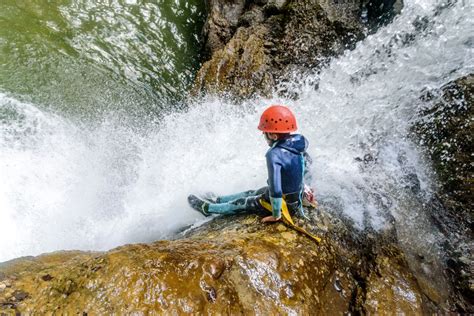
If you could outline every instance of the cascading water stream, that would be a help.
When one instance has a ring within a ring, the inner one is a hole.
[[[422,89],[439,87],[449,81],[474,71],[472,30],[474,26],[471,3],[459,1],[444,4],[425,0],[407,1],[403,12],[393,22],[357,45],[356,49],[336,58],[318,75],[304,80],[319,83],[299,86],[299,100],[261,100],[237,106],[221,99],[208,98],[191,103],[187,110],[170,111],[158,118],[146,115],[139,124],[128,118],[125,111],[105,111],[99,120],[88,121],[64,115],[60,111],[45,109],[44,105],[22,100],[3,86],[0,96],[0,216],[2,235],[0,241],[0,261],[24,255],[31,255],[62,249],[84,249],[103,250],[125,243],[149,241],[168,237],[184,226],[201,221],[201,216],[187,207],[186,196],[190,193],[210,191],[228,193],[263,186],[266,180],[264,154],[267,148],[264,140],[256,129],[259,114],[270,102],[284,102],[293,108],[299,120],[300,130],[310,141],[310,153],[313,157],[313,184],[320,202],[349,216],[358,228],[381,230],[395,220],[401,242],[414,252],[425,251],[416,246],[422,240],[439,238],[426,219],[423,206],[436,184],[432,182],[429,165],[422,159],[418,149],[407,136],[410,125],[422,105],[418,98]]]

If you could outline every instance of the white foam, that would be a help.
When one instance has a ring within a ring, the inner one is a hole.
[[[211,191],[223,194],[260,187],[266,184],[265,152],[268,146],[256,128],[260,112],[270,103],[283,102],[292,107],[298,118],[301,132],[310,140],[310,153],[315,160],[312,169],[318,200],[330,203],[352,218],[359,227],[371,226],[377,229],[384,226],[388,212],[396,211],[410,194],[405,188],[408,174],[415,173],[423,191],[429,192],[431,185],[428,166],[421,159],[417,148],[406,137],[410,122],[421,104],[418,100],[420,90],[426,87],[437,87],[459,76],[473,71],[472,39],[468,31],[474,27],[468,4],[459,2],[435,15],[436,4],[426,1],[407,2],[403,13],[392,24],[358,44],[356,49],[335,60],[319,76],[307,81],[319,82],[319,90],[310,85],[303,86],[298,101],[275,99],[237,106],[221,100],[211,98],[190,106],[190,110],[166,115],[155,124],[144,119],[146,133],[139,133],[114,113],[108,113],[101,123],[76,122],[0,93],[0,113],[17,113],[0,122],[0,218],[1,222],[0,261],[24,255],[32,255],[60,249],[105,249],[125,243],[147,241],[165,238],[180,228],[200,221],[203,217],[190,209],[186,201],[187,194]],[[412,22],[425,14],[430,24],[425,31],[416,31]],[[377,163],[365,163],[355,160],[369,154],[377,158]],[[415,38],[411,41],[402,41],[409,33]]]

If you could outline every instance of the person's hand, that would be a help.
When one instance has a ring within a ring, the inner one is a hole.
[[[277,218],[276,218],[272,216],[266,216],[268,217],[264,217],[261,221],[263,223],[268,223],[280,221],[281,217]]]

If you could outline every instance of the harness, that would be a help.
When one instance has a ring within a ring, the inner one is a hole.
[[[304,229],[296,225],[292,219],[287,206],[285,199],[283,199],[282,202],[282,214],[283,222],[290,227],[295,230],[303,234],[312,239],[316,242],[320,243],[322,239],[308,232]],[[272,205],[263,199],[260,199],[260,203],[264,208],[270,212],[272,212]]]

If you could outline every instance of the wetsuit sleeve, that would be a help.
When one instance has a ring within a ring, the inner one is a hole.
[[[270,152],[266,155],[267,164],[269,185],[270,197],[275,198],[282,198],[282,194],[281,173],[281,167],[280,163],[276,159],[275,155]]]
[[[267,161],[268,176],[268,180],[273,217],[277,218],[281,218],[282,193],[281,176],[281,166],[278,162],[276,158],[273,154],[269,152],[266,157]]]
[[[272,207],[272,216],[275,218],[280,218],[281,216],[282,200],[284,199],[280,198],[270,198]]]

